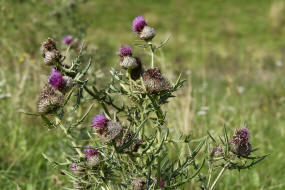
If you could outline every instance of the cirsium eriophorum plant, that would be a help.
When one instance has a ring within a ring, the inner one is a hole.
[[[250,155],[254,151],[249,142],[249,132],[246,127],[236,131],[232,138],[229,138],[225,127],[224,133],[219,142],[209,133],[204,137],[194,141],[190,136],[181,136],[176,138],[169,131],[166,111],[163,110],[163,105],[168,103],[175,96],[174,93],[181,88],[184,82],[179,77],[175,83],[171,83],[163,74],[159,68],[155,67],[154,58],[156,50],[164,46],[168,39],[156,46],[152,41],[156,33],[154,29],[148,25],[144,18],[140,16],[134,19],[133,28],[143,43],[137,46],[150,49],[150,64],[143,64],[139,58],[134,55],[131,46],[122,46],[118,54],[120,58],[119,64],[122,70],[111,69],[111,78],[107,85],[101,89],[89,82],[86,75],[91,65],[91,59],[85,66],[82,62],[83,51],[70,64],[64,63],[64,57],[57,48],[55,42],[50,38],[42,44],[45,65],[53,67],[48,81],[42,92],[38,102],[38,114],[46,123],[50,127],[60,128],[66,136],[67,141],[71,148],[66,153],[66,162],[60,163],[44,154],[46,159],[60,168],[61,173],[69,178],[73,185],[72,189],[132,189],[136,190],[151,189],[186,189],[191,181],[197,181],[201,189],[214,190],[226,170],[239,170],[249,168],[265,158],[265,156],[255,157]],[[81,127],[85,120],[90,114],[95,102],[101,106],[102,110],[95,115],[89,125]],[[179,158],[172,159],[168,153],[171,144],[175,144],[184,154]],[[69,120],[65,120],[66,114],[74,114]],[[208,168],[208,172],[204,172],[203,168]],[[68,105],[74,102],[72,108]],[[194,148],[193,142],[198,142]],[[76,114],[77,110],[81,115]]]

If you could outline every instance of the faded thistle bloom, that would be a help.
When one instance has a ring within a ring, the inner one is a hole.
[[[149,41],[150,40],[155,36],[155,30],[151,27],[148,26],[146,21],[145,20],[142,16],[140,16],[136,17],[133,21],[133,30],[138,33],[139,37],[143,40]]]
[[[242,126],[244,127],[241,129],[236,130],[234,135],[233,136],[230,140],[230,150],[235,154],[239,156],[246,156],[250,155],[251,151],[251,146],[249,142],[250,134],[250,133],[246,126]]]
[[[168,80],[162,76],[161,71],[157,68],[153,68],[146,70],[143,75],[143,80],[146,87],[146,90],[151,93],[155,94],[160,92],[169,90],[171,87],[171,86]]]
[[[87,166],[92,168],[93,167],[97,165],[98,165],[99,161],[100,161],[99,158],[99,154],[98,150],[92,149],[84,149],[85,156],[87,160],[86,164]]]
[[[121,46],[120,49],[120,51],[118,55],[121,57],[120,64],[120,66],[124,69],[133,69],[137,67],[138,65],[136,60],[133,56],[132,58],[132,50],[130,46]]]
[[[119,122],[111,121],[106,118],[104,114],[100,113],[102,114],[98,114],[93,118],[93,122],[91,125],[95,131],[98,135],[100,139],[106,142],[109,142],[117,138],[122,131],[123,129],[120,123]]]
[[[65,44],[69,45],[73,40],[73,37],[70,35],[69,35],[65,37],[62,42]]]
[[[53,39],[49,38],[44,42],[42,44],[42,55],[44,59],[44,63],[47,65],[54,65],[55,62],[60,63],[61,57],[62,57],[59,51],[57,50],[56,45],[56,44]]]
[[[59,107],[63,105],[64,101],[64,97],[62,93],[58,91],[57,91],[49,84],[47,84],[43,89],[40,95],[40,97],[37,104],[38,106],[38,112],[41,113],[47,114],[57,110]]]
[[[132,186],[133,190],[145,190],[146,188],[146,183],[143,179],[139,178],[135,179],[132,181]]]

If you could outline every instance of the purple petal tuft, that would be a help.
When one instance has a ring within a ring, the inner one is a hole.
[[[140,32],[144,27],[145,25],[146,27],[147,23],[144,18],[145,17],[139,16],[137,17],[133,20],[133,30],[136,32]]]

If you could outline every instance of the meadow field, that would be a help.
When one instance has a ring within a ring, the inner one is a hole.
[[[48,130],[40,119],[25,115],[21,111],[36,112],[37,99],[50,71],[43,65],[40,48],[42,42],[48,37],[54,38],[63,50],[66,44],[61,43],[64,36],[71,35],[87,43],[89,56],[93,58],[93,65],[89,72],[93,75],[108,77],[110,68],[119,68],[118,59],[116,53],[120,46],[126,44],[135,44],[136,36],[132,31],[132,19],[141,14],[155,28],[158,36],[153,40],[158,43],[171,36],[167,46],[163,47],[155,61],[173,83],[180,72],[186,81],[184,86],[177,94],[177,98],[164,108],[167,112],[169,126],[174,133],[190,134],[191,137],[200,138],[210,132],[215,136],[222,132],[224,124],[231,133],[246,123],[251,132],[251,143],[258,148],[258,154],[270,154],[267,158],[250,170],[228,171],[216,189],[235,190],[254,190],[285,189],[285,62],[285,1],[279,0],[228,0],[158,0],[154,1],[120,0],[109,1],[103,0],[0,0],[0,133],[0,189],[36,190],[61,189],[66,185],[66,179],[43,158],[42,152],[60,160],[64,156],[61,151],[67,147],[63,142],[64,136],[58,129]],[[149,65],[148,52],[140,53],[144,63]],[[188,189],[198,189],[194,183]],[[86,123],[90,122],[92,118],[88,118]]]

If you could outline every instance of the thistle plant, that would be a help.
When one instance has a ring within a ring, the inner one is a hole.
[[[56,161],[56,158],[51,158],[46,154],[42,155],[70,180],[72,185],[65,189],[132,189],[136,190],[151,189],[186,189],[193,180],[201,189],[214,190],[226,170],[240,170],[249,168],[266,157],[250,156],[254,150],[249,142],[249,130],[245,127],[236,131],[230,140],[225,127],[223,136],[219,137],[220,143],[209,133],[201,138],[195,139],[190,136],[182,135],[178,137],[171,133],[167,121],[167,111],[164,106],[175,97],[175,92],[180,89],[185,81],[179,76],[174,83],[168,80],[161,69],[157,67],[154,61],[155,52],[166,44],[169,38],[157,45],[153,41],[156,33],[154,29],[149,26],[144,18],[140,16],[133,20],[133,29],[141,40],[136,49],[142,48],[150,50],[151,59],[150,63],[142,63],[139,57],[135,56],[134,47],[127,45],[120,48],[118,53],[120,70],[111,69],[111,78],[103,88],[99,88],[88,81],[88,71],[91,65],[91,59],[85,65],[82,60],[84,53],[83,48],[71,63],[65,63],[64,57],[57,48],[54,40],[49,38],[42,45],[44,63],[51,68],[51,73],[40,95],[38,102],[38,113],[33,115],[40,116],[50,129],[61,130],[66,136],[66,141],[69,146],[64,154],[66,160],[62,162]],[[173,160],[168,153],[171,144],[175,144],[184,155]],[[91,115],[94,103],[99,104],[101,108]]]

